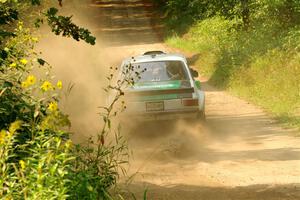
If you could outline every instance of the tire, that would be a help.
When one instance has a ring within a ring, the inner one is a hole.
[[[203,108],[201,111],[199,111],[197,116],[198,120],[202,120],[200,121],[205,122],[206,120],[205,105],[204,103]]]
[[[201,110],[203,111],[199,111],[197,115],[197,119],[202,121],[203,122],[207,121],[206,120],[206,117],[205,110]]]

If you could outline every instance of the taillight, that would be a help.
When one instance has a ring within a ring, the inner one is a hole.
[[[182,105],[187,106],[198,106],[198,99],[182,99]]]

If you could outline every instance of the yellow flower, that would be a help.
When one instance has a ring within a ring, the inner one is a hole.
[[[32,75],[29,75],[26,80],[26,83],[27,81],[28,85],[32,85],[35,84],[36,80],[36,77]]]
[[[16,121],[10,124],[9,131],[9,132],[12,136],[17,130],[21,128],[22,122],[19,120]]]
[[[0,144],[3,144],[5,140],[6,134],[7,134],[5,130],[1,130],[0,135]]]
[[[9,66],[13,68],[17,66],[17,64],[15,63],[11,63]]]
[[[41,89],[44,91],[52,90],[53,88],[52,84],[48,81],[46,81],[42,84]]]
[[[37,42],[38,42],[39,39],[36,37],[32,37],[32,41]]]
[[[60,89],[62,89],[63,86],[62,81],[59,80],[57,83],[57,87]]]
[[[20,160],[19,163],[21,167],[22,170],[24,170],[26,166],[25,162],[22,160]]]
[[[23,88],[27,88],[29,86],[27,82],[28,81],[23,81],[21,84],[22,89]]]
[[[21,59],[20,62],[24,65],[25,65],[29,62],[25,59]]]
[[[21,22],[20,21],[18,26],[19,30],[22,30],[23,28],[23,23]]]
[[[52,113],[53,112],[57,110],[58,106],[56,102],[51,102],[48,106],[48,111],[49,109]]]

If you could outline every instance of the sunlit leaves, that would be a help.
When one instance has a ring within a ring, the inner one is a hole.
[[[245,28],[249,27],[251,20],[257,18],[265,17],[271,21],[275,17],[282,22],[282,24],[299,21],[300,15],[300,2],[297,0],[229,0],[225,1],[215,0],[195,0],[191,1],[181,0],[167,0],[169,1],[156,0],[163,4],[167,14],[169,15],[170,19],[174,21],[175,26],[179,26],[176,24],[176,20],[184,19],[201,20],[211,17],[217,16],[221,16],[231,20],[234,19],[241,19]]]
[[[16,8],[14,7],[10,7],[7,5],[0,5],[0,25],[8,24],[14,21],[14,20],[18,20],[18,16],[19,14]]]
[[[46,15],[48,20],[48,23],[52,30],[56,35],[60,35],[60,34],[65,37],[71,37],[76,40],[79,41],[79,40],[83,40],[88,43],[94,45],[95,43],[96,38],[92,36],[91,35],[90,31],[87,29],[82,28],[72,23],[72,17],[61,16],[57,15],[58,11],[56,8],[51,8],[47,11]]]
[[[68,16],[70,17],[58,15],[58,9],[51,6],[44,15],[52,31],[57,35],[61,35],[65,37],[71,37],[77,41],[82,40],[90,44],[95,45],[96,37],[92,36],[89,30],[78,26],[72,22],[72,16]],[[2,4],[0,4],[0,25],[9,24],[19,19],[19,7],[18,1],[6,1],[2,0]],[[4,38],[11,37],[15,36],[14,31],[2,29],[0,32],[0,38]],[[34,25],[38,28],[44,21],[43,17],[39,17],[35,20]],[[42,0],[30,0],[31,4],[34,6],[40,6]],[[62,6],[62,0],[58,0],[59,5]]]

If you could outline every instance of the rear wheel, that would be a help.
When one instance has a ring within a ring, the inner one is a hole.
[[[202,121],[206,121],[206,117],[205,110],[201,110],[203,111],[199,111],[197,115],[197,119],[198,119]]]
[[[205,108],[205,104],[204,103],[202,110],[198,112],[197,118],[202,121],[205,122],[206,120]]]

